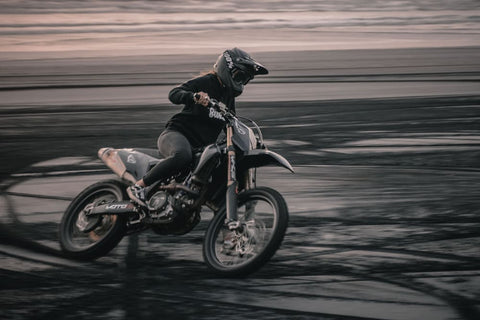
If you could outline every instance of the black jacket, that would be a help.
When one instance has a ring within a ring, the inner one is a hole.
[[[195,103],[193,97],[194,93],[202,91],[207,93],[211,98],[223,102],[231,110],[235,113],[235,101],[233,95],[225,88],[221,84],[215,74],[211,73],[192,79],[175,88],[170,91],[169,96],[170,101],[175,104],[183,104],[185,105],[181,112],[174,115],[168,122],[166,128],[181,132],[190,142],[193,148],[207,145],[215,142],[224,125],[224,119],[216,110]]]

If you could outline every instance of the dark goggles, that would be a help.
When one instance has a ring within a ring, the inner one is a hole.
[[[232,79],[236,82],[241,83],[244,85],[246,85],[249,81],[253,79],[253,75],[244,71],[240,69],[234,69],[232,73]]]

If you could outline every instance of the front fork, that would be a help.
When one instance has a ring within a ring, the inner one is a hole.
[[[233,132],[233,128],[231,125],[227,125],[227,139],[226,144],[228,168],[227,179],[226,204],[226,224],[230,230],[237,229],[240,225],[238,220],[237,207],[237,200],[238,184],[236,176],[236,156],[234,146],[232,140]]]

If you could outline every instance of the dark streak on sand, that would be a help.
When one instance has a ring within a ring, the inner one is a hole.
[[[291,175],[278,168],[260,170],[259,184],[275,186],[286,196],[291,212],[291,224],[284,244],[271,263],[257,273],[244,280],[216,279],[201,263],[201,240],[209,215],[192,234],[181,237],[163,237],[148,233],[128,237],[110,255],[95,262],[78,264],[60,257],[56,233],[61,212],[80,187],[104,176],[107,172],[95,158],[96,149],[108,145],[118,147],[152,147],[165,122],[176,109],[170,105],[145,103],[134,107],[117,103],[95,103],[104,97],[96,96],[86,105],[47,104],[39,100],[31,105],[4,106],[0,113],[2,189],[0,242],[1,306],[0,317],[15,319],[39,318],[52,319],[78,319],[92,316],[99,319],[148,319],[161,314],[163,318],[208,319],[226,318],[235,319],[416,319],[438,319],[443,316],[461,319],[478,319],[480,260],[479,252],[480,96],[469,94],[415,97],[406,95],[393,98],[353,99],[346,92],[344,99],[302,101],[240,102],[238,109],[261,125],[272,149],[287,157],[294,164],[297,174]],[[434,71],[448,69],[445,63],[428,69],[440,80],[452,74]],[[478,81],[478,62],[466,58],[462,66],[474,64],[473,81]],[[57,161],[58,165],[37,163],[64,157],[80,157]],[[365,67],[361,74],[372,74],[365,59],[357,62]],[[101,84],[115,79],[109,76],[91,79]],[[279,66],[289,55],[277,56],[274,65]],[[388,71],[389,58],[385,57],[382,71]],[[284,79],[297,72],[293,67],[284,75]],[[415,54],[417,58],[431,54],[428,50]],[[429,60],[410,59],[418,66]],[[470,49],[468,57],[478,55],[478,49]],[[385,78],[388,72],[381,72],[374,77]],[[56,77],[45,75],[47,83]],[[349,52],[341,52],[345,62]],[[418,78],[409,71],[408,77]],[[187,74],[177,74],[178,80]],[[473,75],[462,72],[461,77]]]

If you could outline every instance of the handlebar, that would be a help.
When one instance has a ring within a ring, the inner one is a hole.
[[[217,100],[208,98],[208,107],[212,107],[218,111],[224,116],[230,114],[231,114],[228,109],[227,106]],[[195,93],[194,96],[194,98],[198,100],[201,97],[199,93]]]
[[[226,105],[214,99],[209,98],[208,101],[208,107],[212,107],[216,110],[221,113],[222,117],[223,115],[227,121],[231,123],[237,119],[235,115],[230,112]],[[242,117],[238,117],[240,118],[248,121],[252,123],[258,134],[258,138],[262,146],[263,144],[263,136],[260,128],[257,123],[252,120],[248,118]],[[201,97],[199,93],[194,93],[194,98],[197,100]]]

